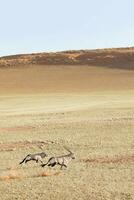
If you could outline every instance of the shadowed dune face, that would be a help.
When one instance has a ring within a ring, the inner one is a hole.
[[[51,93],[60,92],[90,92],[94,91],[115,90],[130,90],[134,89],[134,71],[127,70],[111,69],[101,68],[97,67],[83,66],[61,66],[63,65],[57,66],[42,66],[38,65],[38,66],[21,67],[7,68],[0,69],[0,94],[27,94],[53,92]]]

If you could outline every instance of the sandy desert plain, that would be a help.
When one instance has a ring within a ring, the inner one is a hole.
[[[60,200],[134,200],[134,70],[121,69],[92,66],[66,66],[62,65],[58,66],[37,66],[0,68],[0,166],[0,200],[33,200],[37,199],[42,200],[46,199],[51,200],[55,199]],[[70,163],[67,169],[60,170],[59,166],[52,168],[47,167],[43,168],[38,164],[34,162],[21,166],[19,164],[23,157],[30,153],[45,151],[49,156],[43,160],[46,162],[49,157],[68,153],[64,148],[64,145],[71,149],[77,158]]]

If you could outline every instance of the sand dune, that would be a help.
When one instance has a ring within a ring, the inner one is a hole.
[[[118,90],[130,90],[134,89],[134,71],[125,70],[117,69],[109,69],[96,67],[82,66],[65,66],[59,65],[61,66],[35,66],[19,68],[18,67],[10,68],[0,69],[0,95],[17,94],[31,94],[36,93],[40,94],[45,93],[51,93],[60,92],[64,93],[69,92],[90,92],[95,91]]]

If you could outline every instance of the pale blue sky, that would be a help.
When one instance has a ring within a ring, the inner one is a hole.
[[[87,49],[98,48],[117,47],[134,46],[134,0],[0,0],[0,55],[4,55],[35,52],[48,51],[57,51],[73,49]]]

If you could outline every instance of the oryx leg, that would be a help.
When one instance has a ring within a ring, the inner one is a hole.
[[[25,159],[25,163],[29,162],[30,160],[31,162],[31,159],[27,159],[26,161]]]
[[[61,167],[60,169],[62,170],[63,166],[67,168],[67,167],[64,163],[63,161],[62,164],[58,163],[62,166]]]
[[[43,160],[41,159],[40,160],[40,161],[43,165]]]
[[[53,167],[56,165],[56,161],[55,163],[49,163],[48,166]]]

